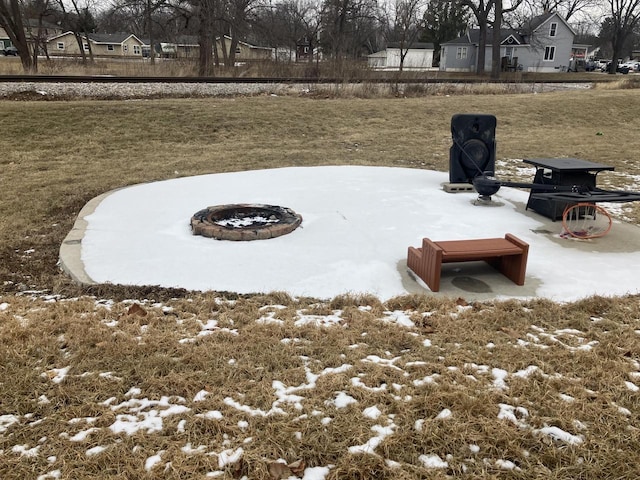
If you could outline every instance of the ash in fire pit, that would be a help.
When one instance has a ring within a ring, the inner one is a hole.
[[[284,207],[260,204],[228,204],[226,205],[214,206],[198,211],[191,219],[191,227],[194,234],[214,238],[220,240],[247,241],[273,238],[287,234],[296,229],[302,223],[302,216],[290,209]]]

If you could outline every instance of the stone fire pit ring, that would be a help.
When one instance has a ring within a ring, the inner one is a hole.
[[[288,208],[279,206],[260,204],[227,204],[225,205],[212,206],[199,211],[193,215],[190,222],[193,234],[221,240],[242,241],[260,240],[274,238],[290,233],[302,223],[302,216]]]

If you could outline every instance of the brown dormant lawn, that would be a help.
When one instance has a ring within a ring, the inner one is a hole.
[[[456,113],[491,113],[498,118],[498,176],[529,181],[520,161],[527,157],[577,157],[617,167],[599,178],[602,186],[640,191],[640,89],[606,88],[533,94],[482,94],[360,98],[357,92],[311,92],[306,96],[272,96],[124,101],[0,101],[3,131],[0,141],[0,342],[0,479],[94,478],[401,479],[438,478],[637,478],[640,474],[640,296],[593,298],[563,305],[546,300],[473,302],[440,296],[410,295],[385,301],[366,295],[327,299],[293,298],[285,292],[257,295],[109,285],[77,286],[57,268],[58,249],[84,203],[102,192],[132,184],[209,173],[308,165],[377,165],[447,170],[451,116]],[[640,225],[638,204],[628,204],[614,214]],[[571,281],[571,268],[559,258],[556,272]]]

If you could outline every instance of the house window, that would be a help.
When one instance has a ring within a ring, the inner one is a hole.
[[[309,52],[309,48],[308,46],[304,46],[303,51],[304,54],[308,54]]]
[[[110,44],[107,45],[107,50],[110,51],[114,51],[114,45]]]
[[[126,52],[128,51],[128,45],[123,45],[123,51]]]
[[[140,46],[136,45],[133,46],[133,51],[134,55],[139,55],[141,54],[141,50]]]
[[[59,50],[63,50],[65,49],[65,45],[64,42],[57,42],[57,49]]]
[[[466,59],[467,57],[467,47],[457,47],[457,51],[456,58],[459,59]]]
[[[555,57],[555,46],[546,46],[545,49],[544,56],[544,60],[547,61],[553,61]]]
[[[550,28],[549,35],[550,37],[554,37],[556,36],[557,28],[557,22],[556,24],[555,22],[550,24]]]
[[[241,49],[240,47],[236,47],[236,51],[235,49],[236,54],[241,54]]]
[[[86,51],[89,51],[89,45],[88,43],[84,43],[83,45],[83,49]]]

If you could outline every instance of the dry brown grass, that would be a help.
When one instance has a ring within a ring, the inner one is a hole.
[[[395,78],[420,81],[437,79],[446,80],[460,79],[464,80],[477,79],[476,74],[465,72],[441,72],[436,69],[427,71],[414,71],[406,70],[399,74],[398,72],[376,71],[367,68],[366,62],[332,62],[328,61],[319,63],[255,61],[246,63],[240,63],[234,67],[219,66],[214,68],[213,77],[262,77],[327,78],[344,80],[355,79],[364,79]],[[53,57],[50,59],[40,58],[38,62],[38,75],[104,75],[127,76],[196,76],[198,71],[197,59],[158,59],[152,64],[149,59],[130,58],[122,59],[96,58],[93,62],[88,61],[84,64],[80,58]],[[607,83],[619,79],[622,75],[610,76],[599,72],[559,73],[552,74],[521,72],[502,72],[501,81],[514,83],[543,81],[592,82]],[[0,75],[18,75],[23,73],[19,58],[0,56]],[[630,75],[623,78],[632,78],[634,75]],[[488,73],[484,78],[489,78]]]
[[[324,301],[291,297],[285,292],[256,296],[108,285],[83,288],[73,284],[56,267],[58,248],[81,207],[95,195],[124,185],[206,173],[287,166],[356,164],[447,170],[451,114],[462,112],[492,113],[498,117],[498,172],[517,179],[522,157],[573,156],[615,165],[620,174],[610,176],[609,185],[624,187],[637,183],[640,117],[640,93],[636,90],[597,89],[559,93],[368,99],[350,98],[253,97],[140,101],[0,102],[5,134],[1,137],[0,258],[0,479],[23,479],[60,471],[61,478],[204,478],[208,472],[223,471],[226,478],[270,479],[278,468],[286,475],[298,471],[294,462],[302,460],[307,467],[331,467],[327,478],[396,479],[440,478],[451,475],[467,478],[638,478],[640,394],[630,388],[640,379],[640,297],[592,298],[566,305],[540,300],[465,304],[465,300],[416,295],[394,298],[384,303],[372,296],[342,296]],[[155,409],[158,415],[169,405],[186,407],[182,412],[164,416],[160,432],[127,434],[112,431],[118,415],[129,414],[138,419]],[[371,427],[394,429],[375,449],[377,456],[348,451],[376,436]],[[557,427],[583,439],[574,445],[544,435],[544,427]],[[338,315],[337,325],[320,326],[301,323],[305,315]],[[301,406],[281,400],[277,381],[296,390]],[[447,460],[447,469],[428,469],[421,463],[427,454]],[[244,449],[240,461],[219,466],[222,451]],[[341,409],[330,403],[342,391],[358,402]],[[400,327],[391,320],[395,310],[411,318],[415,327]],[[382,414],[377,420],[363,415],[363,409],[376,406]],[[145,463],[161,451],[161,463],[147,472]],[[57,384],[55,375],[68,366],[68,375]],[[288,469],[272,466],[278,458],[289,463]],[[202,389],[210,393],[201,402],[193,399]],[[218,419],[200,416],[213,410],[220,413]],[[87,455],[93,447],[105,447],[102,453]],[[450,418],[437,418],[446,408],[452,412]],[[497,418],[514,408],[514,418]],[[94,427],[85,439],[73,437]],[[629,217],[640,224],[637,208]],[[275,407],[285,412],[261,415]],[[505,374],[505,386],[495,381]],[[142,408],[145,399],[156,404]]]
[[[302,313],[321,313],[319,304],[291,300],[274,310],[264,305],[278,305],[283,296],[240,299],[236,302],[218,301],[211,295],[194,295],[157,304],[142,301],[144,316],[130,312],[131,302],[104,303],[86,297],[76,300],[59,300],[30,295],[10,297],[8,307],[0,313],[0,339],[4,344],[2,384],[3,412],[18,419],[0,435],[1,478],[28,478],[31,472],[62,471],[65,478],[151,478],[164,472],[172,478],[204,478],[206,473],[220,470],[218,455],[227,448],[243,448],[242,460],[222,468],[229,477],[270,478],[269,465],[280,458],[291,464],[302,459],[308,467],[333,465],[328,478],[438,478],[453,474],[469,478],[496,475],[518,478],[634,478],[640,471],[634,455],[638,445],[638,397],[624,384],[639,367],[636,357],[640,311],[638,298],[615,299],[595,298],[565,306],[545,301],[488,303],[460,307],[453,301],[422,298],[397,299],[382,306],[373,298],[371,309],[361,308],[367,299],[340,299],[344,311],[340,325],[325,328],[296,324]],[[118,415],[128,414],[141,421],[153,408],[160,413],[170,405],[185,407],[183,412],[165,416],[160,432],[129,435],[112,431]],[[374,425],[393,425],[393,432],[376,450],[379,456],[348,452],[350,447],[369,441]],[[404,329],[384,320],[387,308],[412,308],[404,312],[429,321]],[[278,401],[274,381],[293,389],[310,383],[309,372],[319,376],[312,387],[296,389],[300,405]],[[550,425],[582,437],[583,443],[572,446],[537,432]],[[445,470],[425,469],[418,458],[428,454],[448,460]],[[358,403],[341,409],[326,403],[344,391]],[[160,465],[147,474],[144,469],[146,460],[162,451]],[[519,409],[513,419],[498,419],[502,404]],[[506,387],[496,387],[494,367],[505,371]],[[383,413],[379,419],[363,417],[362,410],[375,406]],[[274,311],[278,324],[257,322],[268,311]],[[53,382],[60,368],[71,367],[61,383]],[[511,461],[519,470],[503,470],[498,461]],[[85,452],[100,446],[106,451],[91,457]],[[19,454],[38,446],[34,458]],[[256,415],[234,407],[234,403],[263,414]],[[197,392],[210,392],[202,401],[194,401]],[[209,419],[200,416],[212,410],[220,414]],[[212,319],[218,320],[215,328],[202,329]],[[165,401],[145,408],[141,402],[159,401]],[[451,417],[436,418],[447,408]],[[283,413],[268,414],[276,405]],[[575,349],[588,344],[595,346],[590,350]]]

